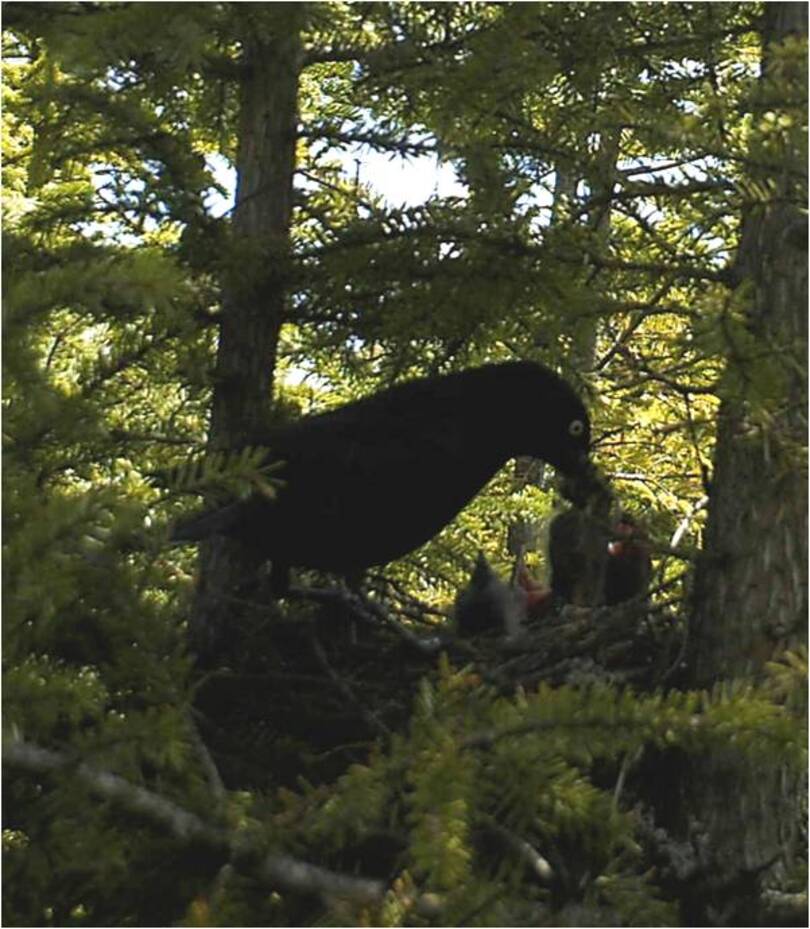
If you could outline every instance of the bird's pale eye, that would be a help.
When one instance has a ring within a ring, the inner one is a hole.
[[[583,421],[579,420],[574,420],[569,423],[568,431],[571,436],[577,438],[582,436],[585,431],[585,425]]]

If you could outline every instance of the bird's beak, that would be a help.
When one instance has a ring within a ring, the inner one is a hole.
[[[605,479],[586,455],[583,455],[578,468],[565,477],[560,486],[560,493],[577,507],[585,507],[589,502],[598,498],[610,497],[610,491]]]
[[[576,460],[576,465],[575,465],[577,473],[588,473],[592,472],[595,473],[595,467],[590,459],[588,451],[583,451],[578,456]]]

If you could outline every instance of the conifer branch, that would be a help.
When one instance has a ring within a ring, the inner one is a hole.
[[[413,140],[381,132],[357,131],[347,132],[325,126],[313,126],[299,130],[299,137],[317,140],[328,140],[333,143],[338,143],[350,145],[362,145],[380,151],[389,152],[394,151],[403,156],[415,156],[436,154],[436,145],[424,140]]]
[[[287,855],[275,853],[262,854],[259,842],[251,843],[241,831],[232,833],[208,824],[200,817],[169,800],[130,782],[118,775],[92,767],[63,754],[20,740],[4,743],[4,757],[7,764],[35,774],[47,774],[62,770],[71,772],[93,792],[135,814],[142,815],[156,825],[169,830],[174,837],[189,844],[201,844],[221,853],[223,860],[231,860],[237,869],[267,883],[294,892],[346,899],[361,903],[379,903],[386,891],[382,881],[346,876]]]
[[[366,597],[345,589],[334,587],[326,588],[292,587],[289,592],[291,596],[303,599],[308,599],[318,602],[339,603],[349,608],[357,619],[365,623],[375,626],[381,623],[392,629],[396,634],[417,651],[431,656],[438,651],[438,644],[430,639],[425,639],[415,634],[388,614],[382,605]]]

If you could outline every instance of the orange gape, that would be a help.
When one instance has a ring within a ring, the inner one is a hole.
[[[550,611],[553,600],[552,589],[533,579],[525,566],[520,566],[517,576],[517,582],[519,587],[523,592],[525,596],[526,614],[529,619],[539,619],[545,617]]]
[[[649,585],[652,568],[649,543],[645,530],[628,514],[623,514],[613,529],[615,538],[608,544],[608,559],[605,580],[605,602],[609,605],[614,605],[641,595],[646,592]]]
[[[652,570],[649,542],[645,531],[630,514],[622,514],[613,528],[613,537],[607,546],[607,555],[602,602],[608,605],[615,605],[645,594],[648,589]],[[542,619],[551,612],[554,596],[553,589],[534,579],[522,564],[516,575],[517,587],[524,593],[526,614],[529,619]],[[565,591],[558,591],[558,597],[566,600]]]

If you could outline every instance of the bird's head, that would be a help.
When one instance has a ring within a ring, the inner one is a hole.
[[[647,547],[648,537],[644,526],[640,524],[632,514],[626,512],[622,512],[613,528],[611,541],[608,546],[608,551],[612,555],[646,551]]]
[[[581,478],[591,470],[592,466],[589,459],[591,440],[590,421],[586,410],[577,397],[570,397],[566,403],[561,404],[559,415],[555,417],[555,426],[556,440],[553,448],[547,453],[549,462],[565,475],[574,478]]]
[[[642,534],[641,530],[635,518],[632,514],[626,512],[622,512],[619,517],[614,527],[614,532],[617,537],[624,538],[628,538],[637,535]]]
[[[567,477],[578,477],[588,470],[591,438],[590,420],[584,405],[572,387],[554,372],[542,365],[532,362],[516,362],[499,367],[504,379],[503,396],[509,396],[512,413],[506,409],[500,412],[501,421],[511,434],[511,441],[519,447],[513,449],[513,453],[540,458],[550,464]],[[511,381],[507,391],[507,378]]]
[[[559,388],[550,394],[543,419],[536,429],[533,438],[534,447],[531,454],[548,462],[567,479],[581,482],[594,470],[590,460],[591,428],[588,414],[583,404],[566,383],[561,381]]]

